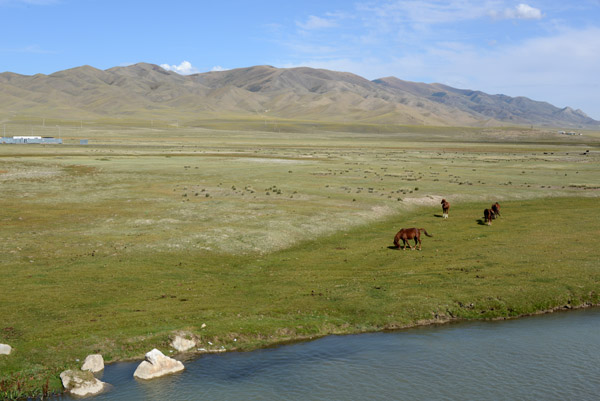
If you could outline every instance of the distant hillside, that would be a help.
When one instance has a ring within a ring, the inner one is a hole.
[[[136,65],[100,70],[86,65],[48,75],[25,76],[9,72],[0,74],[0,115],[25,115],[82,119],[106,117],[129,118],[159,118],[167,116],[183,119],[195,119],[223,117],[267,117],[320,121],[364,122],[369,123],[483,126],[488,125],[531,125],[565,127],[599,127],[600,123],[579,110],[557,108],[548,103],[536,101],[523,97],[511,97],[503,95],[491,95],[478,91],[458,89],[443,85],[409,82],[393,77],[383,78],[371,81],[350,73],[308,68],[281,69],[269,66],[261,66],[183,76],[151,64],[141,63]]]

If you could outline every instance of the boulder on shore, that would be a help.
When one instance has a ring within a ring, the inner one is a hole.
[[[181,362],[166,356],[160,351],[155,349],[145,354],[146,360],[142,361],[134,373],[134,377],[142,379],[150,379],[178,372],[184,369],[184,365]]]
[[[0,344],[0,355],[8,355],[12,352],[12,348],[10,345],[4,344]]]
[[[71,394],[81,396],[95,395],[103,391],[105,387],[105,383],[95,378],[91,372],[87,371],[78,371],[68,370],[61,373],[60,376],[64,388]]]
[[[93,373],[101,372],[104,368],[104,361],[102,355],[98,354],[92,354],[87,356],[80,370],[87,370]]]
[[[182,336],[178,335],[172,340],[171,345],[174,349],[180,352],[184,352],[196,346],[196,342],[192,339],[187,339]]]

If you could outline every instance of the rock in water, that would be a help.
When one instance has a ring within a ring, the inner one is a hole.
[[[169,357],[166,357],[163,353],[156,349],[153,350],[145,354],[146,360],[141,363],[134,373],[134,377],[147,380],[169,374],[178,372],[184,369],[184,366],[181,362]]]
[[[90,372],[68,370],[61,373],[60,376],[64,388],[71,394],[79,396],[85,396],[98,394],[104,390],[105,385],[106,384],[95,378],[91,372]]]
[[[8,355],[12,352],[12,348],[10,345],[4,344],[0,344],[0,355]]]
[[[87,356],[82,367],[81,366],[81,370],[87,370],[93,372],[91,373],[96,373],[102,371],[104,368],[104,363],[102,355],[98,354],[92,354]]]

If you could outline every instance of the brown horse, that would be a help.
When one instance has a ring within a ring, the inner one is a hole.
[[[500,216],[500,206],[498,202],[495,202],[491,207],[491,209],[495,216]]]
[[[443,213],[443,218],[448,218],[448,212],[450,207],[450,203],[444,199],[443,198],[441,202]]]
[[[494,213],[493,210],[489,209],[484,209],[484,218],[485,222],[487,225],[491,225],[491,221],[494,217]]]
[[[401,239],[403,242],[403,250],[405,250],[408,243],[409,248],[414,250],[408,241],[414,238],[415,244],[415,250],[418,244],[418,249],[421,250],[421,242],[420,235],[422,230],[427,236],[432,237],[424,228],[409,228],[407,229],[401,229],[396,235],[394,239],[394,244],[397,248],[401,248],[399,243]]]

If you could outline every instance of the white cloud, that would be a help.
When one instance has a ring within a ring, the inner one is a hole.
[[[210,70],[213,71],[223,71],[227,70],[227,69],[219,65],[215,66]]]
[[[542,18],[542,14],[541,10],[530,6],[526,4],[519,4],[516,8],[515,16],[516,18],[525,19],[540,19]]]
[[[311,30],[327,28],[335,27],[338,25],[337,22],[332,19],[328,19],[315,16],[311,15],[305,23],[298,22],[296,23],[299,27],[305,30]]]
[[[176,72],[177,73],[183,75],[187,75],[196,73],[200,72],[194,67],[193,67],[191,63],[187,61],[183,61],[180,65],[176,65],[162,64],[160,65],[163,69]]]
[[[502,12],[493,11],[489,13],[493,18],[504,19],[542,19],[543,15],[540,9],[532,7],[527,4],[522,3],[511,9],[506,9]]]

